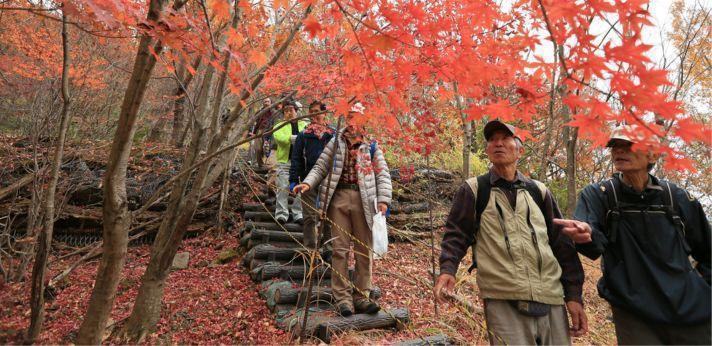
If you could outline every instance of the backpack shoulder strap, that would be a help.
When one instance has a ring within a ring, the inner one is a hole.
[[[547,187],[543,183],[533,179],[525,182],[524,186],[528,193],[532,198],[540,210],[543,216],[545,214],[545,200],[547,192]],[[545,217],[545,220],[548,230],[552,230],[552,221]]]
[[[674,225],[678,232],[680,233],[683,247],[688,254],[691,252],[691,248],[687,242],[686,238],[686,234],[685,227],[684,223],[674,204],[673,193],[673,188],[668,181],[661,180],[660,185],[663,189],[662,193],[662,197],[664,202],[666,215]]]
[[[477,227],[479,227],[480,219],[482,213],[485,209],[489,201],[492,187],[490,181],[490,172],[485,174],[477,177],[477,183],[476,202],[475,206]]]
[[[547,187],[543,183],[533,179],[532,179],[524,184],[525,188],[529,193],[542,212],[543,213],[545,209],[544,205],[544,201],[546,197],[547,191]]]
[[[486,207],[489,200],[491,188],[490,179],[490,173],[485,174],[477,177],[473,177],[466,180],[473,193],[475,201],[475,224],[476,230],[479,230],[481,215]],[[472,246],[472,264],[468,269],[468,273],[471,273],[477,266],[475,251],[476,241],[476,236]]]
[[[620,217],[620,206],[618,197],[620,190],[620,181],[614,177],[613,177],[608,180],[601,183],[601,189],[607,197],[606,229],[606,235],[611,243],[615,243],[617,239],[617,234]]]

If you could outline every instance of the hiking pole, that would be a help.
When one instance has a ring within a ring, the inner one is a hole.
[[[428,200],[429,221],[431,248],[431,262],[432,274],[433,290],[436,282],[435,263],[434,237],[433,221],[432,208],[432,204],[430,200]],[[434,308],[435,316],[438,317],[438,302],[433,292]],[[429,154],[426,158],[426,166],[430,167],[430,157]],[[431,191],[430,195],[433,196],[432,185],[430,187]]]
[[[300,339],[304,339],[309,310],[309,306],[311,302],[311,298],[313,287],[312,273],[318,251],[319,237],[323,234],[326,223],[324,221],[324,216],[327,210],[327,201],[330,191],[330,184],[335,163],[339,148],[339,144],[340,128],[343,116],[339,116],[337,123],[334,139],[334,149],[331,161],[328,170],[326,181],[326,186],[324,198],[320,200],[323,201],[319,217],[320,221],[320,225],[315,237],[317,244],[315,248],[311,250],[309,271],[307,275],[308,285],[304,308],[304,314],[300,332]]]

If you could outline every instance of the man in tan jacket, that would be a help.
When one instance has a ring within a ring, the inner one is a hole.
[[[494,120],[485,125],[484,134],[487,144],[485,151],[493,165],[488,174],[466,180],[456,195],[445,227],[440,260],[440,275],[434,288],[436,297],[442,301],[444,292],[454,288],[457,269],[468,248],[473,245],[480,296],[483,300],[490,343],[515,345],[570,344],[570,336],[581,336],[587,332],[587,320],[582,305],[582,289],[584,274],[573,243],[567,237],[560,234],[560,228],[553,225],[553,220],[561,215],[550,191],[541,183],[524,176],[517,168],[517,162],[525,150],[513,126]],[[567,309],[572,321],[569,329],[566,313]]]
[[[356,313],[376,313],[381,309],[375,302],[369,299],[372,273],[372,223],[374,214],[380,212],[385,213],[391,201],[392,189],[389,170],[381,150],[373,143],[366,140],[362,129],[351,124],[353,115],[363,112],[363,107],[357,104],[347,116],[345,129],[341,131],[327,144],[315,165],[302,183],[294,187],[294,193],[305,193],[313,186],[320,186],[319,200],[327,204],[327,216],[333,223],[331,227],[333,240],[332,269],[331,277],[333,294],[340,314],[346,317]],[[351,284],[348,280],[348,261],[352,239],[354,244],[355,272],[353,285],[355,289],[351,293]],[[332,161],[334,163],[330,181],[321,182],[328,177]]]

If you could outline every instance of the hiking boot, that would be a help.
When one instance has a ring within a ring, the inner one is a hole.
[[[303,218],[299,218],[293,221],[295,222],[295,223],[299,225],[303,225],[304,224],[304,220]]]
[[[381,309],[379,305],[372,301],[368,299],[363,299],[354,303],[356,313],[376,314],[374,313],[376,313]]]
[[[349,305],[348,303],[339,303],[337,307],[339,315],[343,316],[344,317],[348,317],[352,315],[353,315],[353,310]]]
[[[286,224],[288,220],[287,218],[278,217],[275,219],[277,223],[282,225]]]

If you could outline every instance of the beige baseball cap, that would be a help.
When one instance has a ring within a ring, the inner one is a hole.
[[[617,127],[612,131],[606,146],[611,148],[615,143],[617,141],[625,141],[631,143],[636,143],[628,134],[632,133],[635,130],[629,125],[622,125]]]

